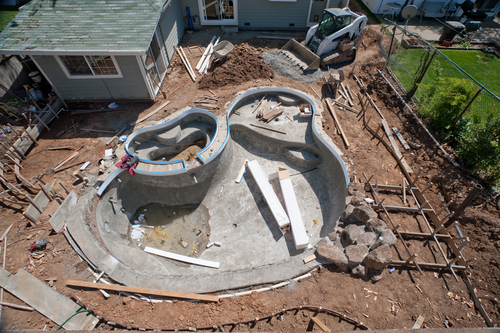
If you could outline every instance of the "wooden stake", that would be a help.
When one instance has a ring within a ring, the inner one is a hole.
[[[404,176],[403,177],[402,185],[403,199],[403,204],[406,204],[406,188],[405,188],[406,186]]]
[[[29,133],[29,128],[28,128],[26,129],[25,129],[24,133],[28,136],[35,145],[38,145],[38,141]]]
[[[251,126],[272,131],[283,134],[287,135],[285,134],[288,134],[286,132],[275,129],[268,127],[263,126],[254,124],[250,124]]]
[[[328,332],[332,330],[328,327],[320,320],[316,317],[311,317],[311,319],[315,325],[316,324],[322,331]]]
[[[50,129],[45,122],[43,122],[41,118],[35,113],[33,113],[36,119],[49,131],[50,131]]]
[[[310,87],[312,90],[321,101],[321,97],[319,95],[311,85]]]
[[[337,117],[333,106],[330,98],[326,98],[326,102],[329,109],[334,119],[338,126],[338,128],[342,137],[347,148],[349,148],[350,145],[346,137],[339,121]]]

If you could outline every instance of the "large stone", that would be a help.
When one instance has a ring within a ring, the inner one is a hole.
[[[348,271],[348,261],[346,256],[340,248],[334,245],[326,244],[322,244],[317,247],[316,252],[318,256],[326,260],[330,263],[333,263],[343,271],[346,272]]]
[[[358,277],[363,278],[366,276],[366,270],[364,266],[362,265],[358,265],[351,270],[351,274],[354,276]]]
[[[386,245],[393,246],[397,242],[397,238],[396,237],[392,231],[388,229],[383,229],[385,230],[382,230],[378,238],[377,243],[380,241],[379,246]]]
[[[371,282],[375,283],[381,280],[384,276],[385,269],[377,270],[374,269],[370,267],[368,267],[366,274],[366,275],[371,281]]]
[[[376,270],[381,270],[388,266],[392,261],[392,253],[391,249],[389,245],[382,245],[369,253],[364,259],[365,264],[371,267]]]
[[[387,226],[385,222],[381,219],[377,218],[372,218],[366,222],[366,226],[367,226],[369,230],[374,232],[379,233],[383,230],[387,228]]]
[[[348,204],[342,215],[342,217],[345,222],[352,223],[359,223],[359,219],[358,221],[353,214],[353,211],[355,207],[351,204]]]
[[[356,240],[356,244],[361,245],[365,245],[368,247],[372,246],[375,242],[377,240],[377,236],[375,233],[371,232],[366,232],[359,235]]]
[[[357,207],[362,206],[367,206],[367,204],[364,200],[363,198],[354,196],[350,198],[352,199],[351,200],[350,203],[353,205]]]
[[[358,206],[360,207],[355,207],[353,210],[353,214],[356,218],[364,223],[365,223],[371,219],[378,218],[378,214],[369,206]]]
[[[351,268],[353,268],[361,264],[363,261],[368,252],[368,247],[364,245],[349,245],[351,246],[347,246],[345,250],[345,254],[348,260],[350,269]]]
[[[348,226],[343,229],[342,236],[343,239],[345,244],[348,245],[355,244],[356,241],[358,236],[363,233],[363,230],[358,226],[354,224],[349,224]]]

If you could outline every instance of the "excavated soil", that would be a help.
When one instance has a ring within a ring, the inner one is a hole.
[[[261,55],[255,48],[250,46],[246,43],[235,46],[232,52],[228,54],[224,60],[215,63],[207,74],[203,76],[199,83],[199,89],[212,89],[229,85],[238,85],[250,81],[260,79],[272,79],[274,75],[272,69],[261,60]]]
[[[485,327],[485,322],[475,307],[463,280],[456,282],[449,270],[424,270],[424,276],[412,268],[398,267],[391,273],[387,269],[382,279],[375,283],[343,273],[330,264],[312,272],[312,276],[276,290],[221,300],[217,303],[177,301],[150,304],[114,293],[106,300],[99,291],[65,287],[65,279],[93,281],[85,262],[81,261],[62,234],[49,233],[49,215],[54,213],[59,204],[52,202],[43,213],[36,227],[32,227],[24,220],[20,206],[0,204],[0,234],[15,222],[7,238],[6,269],[13,274],[23,267],[39,280],[56,279],[52,287],[66,296],[76,298],[90,310],[103,317],[96,330],[109,330],[114,328],[161,329],[183,329],[218,325],[263,317],[286,308],[307,305],[333,309],[362,322],[372,329],[411,328],[418,316],[424,316],[423,328],[468,327]],[[423,168],[417,183],[421,189],[432,183],[425,194],[430,205],[439,211],[444,201],[454,200],[449,209],[456,209],[478,180],[450,164],[408,112],[404,110],[384,81],[378,78],[376,69],[382,70],[384,59],[378,55],[378,26],[372,26],[365,32],[364,45],[359,49],[357,65],[344,67],[347,85],[357,94],[360,90],[350,73],[363,80],[375,103],[391,127],[397,127],[405,139],[419,147],[401,152],[414,172]],[[276,41],[256,41],[249,36],[250,45],[238,39],[246,33],[227,38],[237,47],[223,65],[209,70],[200,83],[191,81],[179,58],[175,56],[161,90],[171,103],[164,110],[154,115],[150,120],[160,120],[173,111],[187,106],[194,107],[193,101],[211,94],[204,89],[209,88],[218,98],[216,115],[225,113],[225,106],[235,98],[238,92],[252,88],[275,86],[301,90],[316,98],[312,88],[322,97],[332,97],[322,79],[310,85],[279,76],[268,79],[274,75],[259,58],[260,54],[278,48]],[[98,169],[96,162],[103,157],[106,142],[112,134],[81,131],[85,128],[115,131],[122,125],[150,112],[159,105],[162,93],[155,105],[147,103],[117,102],[127,110],[76,116],[64,112],[39,139],[39,144],[30,151],[21,171],[25,179],[40,174],[67,156],[72,150],[46,151],[50,147],[72,146],[74,150],[84,144],[77,161],[92,161],[86,174],[97,175]],[[461,230],[470,241],[462,254],[470,263],[469,273],[488,315],[495,321],[500,317],[500,306],[493,298],[500,298],[500,213],[494,196],[484,189],[472,202],[458,220]],[[355,113],[336,108],[337,116],[350,144],[348,149],[336,131],[332,115],[327,111],[323,113],[323,127],[341,151],[352,181],[365,180],[364,174],[380,184],[401,185],[402,176],[394,158],[365,128]],[[315,313],[308,310],[298,310],[272,316],[270,320],[259,320],[246,324],[218,327],[223,330],[246,331],[303,331],[311,329],[310,319]],[[13,309],[4,306],[2,310],[2,329],[55,329],[57,325],[38,313]],[[419,238],[404,238],[410,249],[419,255],[419,261],[443,263],[443,259],[434,242]],[[65,194],[63,187],[81,193],[83,184],[73,183],[76,166],[63,171],[43,176],[41,180],[53,184],[56,191]],[[422,218],[414,213],[395,213],[390,216],[401,231],[428,232]],[[353,325],[334,316],[319,312],[318,318],[332,330],[351,330]],[[205,47],[213,35],[212,31],[186,37],[181,46],[191,46],[196,40]],[[404,206],[401,192],[381,193],[386,205]],[[45,250],[32,254],[29,249],[32,242],[46,237],[49,244]],[[381,118],[371,106],[367,112],[371,127],[377,128]],[[408,256],[399,241],[393,251],[393,259],[406,260]],[[187,54],[191,64],[197,64],[202,53],[195,49]],[[54,134],[80,121],[76,132],[70,131],[59,137]],[[5,291],[4,302],[24,303]],[[6,176],[10,182],[15,182],[14,175],[9,171]],[[73,108],[89,108],[84,105],[77,105]],[[360,110],[357,100],[353,108]]]

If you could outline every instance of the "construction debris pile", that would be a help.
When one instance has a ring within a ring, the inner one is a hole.
[[[213,63],[214,68],[202,77],[199,84],[199,89],[213,89],[228,85],[235,85],[254,80],[263,79],[267,80],[273,78],[274,74],[272,69],[267,64],[262,61],[260,54],[257,50],[246,43],[235,46],[232,52],[227,55],[226,59]]]
[[[318,256],[334,264],[344,272],[349,272],[354,276],[362,278],[370,278],[374,283],[382,278],[384,270],[392,262],[392,253],[391,248],[396,242],[396,237],[383,220],[378,217],[378,213],[367,203],[373,201],[365,196],[364,183],[350,183],[346,200],[347,207],[343,214],[342,221],[335,232],[330,233],[318,247],[317,252]]]

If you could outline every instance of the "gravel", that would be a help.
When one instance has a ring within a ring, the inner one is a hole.
[[[274,70],[276,75],[292,78],[293,79],[305,83],[313,83],[325,76],[326,70],[321,69],[313,70],[305,72],[297,66],[294,66],[291,61],[281,54],[279,54],[279,50],[273,50],[262,54],[263,60]]]

